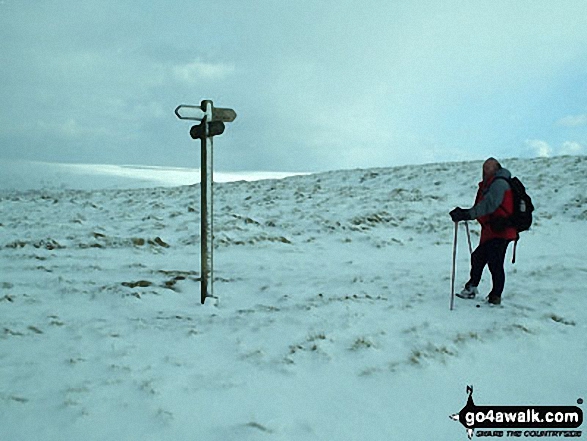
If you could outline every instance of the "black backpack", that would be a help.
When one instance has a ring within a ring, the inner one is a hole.
[[[521,181],[516,177],[508,179],[504,177],[498,177],[495,179],[503,179],[507,181],[512,189],[514,205],[514,212],[508,219],[508,224],[516,228],[518,233],[529,230],[532,224],[534,207],[531,198],[527,193],[525,187]]]
[[[525,187],[521,181],[516,177],[508,179],[504,177],[498,177],[495,179],[503,179],[507,181],[512,189],[514,205],[514,212],[507,220],[508,225],[515,227],[518,233],[514,246],[514,251],[512,261],[512,263],[515,263],[517,243],[519,237],[519,233],[530,229],[533,218],[534,204],[533,206],[531,198],[527,193]]]

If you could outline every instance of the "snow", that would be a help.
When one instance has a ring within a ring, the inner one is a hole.
[[[449,311],[450,278],[454,227],[447,212],[455,206],[470,206],[481,171],[481,161],[342,171],[251,182],[215,184],[215,298],[199,304],[199,190],[198,186],[81,190],[59,188],[0,192],[0,438],[8,440],[358,440],[467,439],[464,427],[448,418],[465,405],[467,384],[474,384],[476,404],[519,405],[574,405],[587,395],[587,300],[585,251],[587,247],[587,158],[577,156],[503,161],[505,166],[524,182],[536,206],[534,227],[522,236],[515,265],[511,264],[511,246],[508,252],[506,289],[501,307],[475,306],[477,302],[455,299],[455,310]],[[468,247],[463,226],[458,233],[457,287],[467,281]],[[484,294],[491,288],[487,271],[479,289]],[[478,241],[479,227],[470,223],[473,240]]]
[[[47,162],[3,159],[0,163],[0,189],[9,190],[32,190],[41,188],[50,189],[64,189],[87,190],[124,188],[129,189],[163,186],[168,187],[194,184],[200,182],[200,170],[186,167],[171,167],[127,165],[51,163]],[[215,172],[214,177],[215,182],[229,182],[241,180],[253,181],[263,179],[276,179],[296,175],[304,175],[304,173],[270,172]]]

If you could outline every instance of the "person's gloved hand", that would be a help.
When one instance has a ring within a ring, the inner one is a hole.
[[[449,213],[453,221],[454,222],[458,222],[462,221],[471,220],[471,216],[469,214],[468,210],[462,209],[461,207],[457,207]]]

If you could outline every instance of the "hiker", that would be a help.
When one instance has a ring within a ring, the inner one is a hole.
[[[492,289],[487,298],[488,303],[499,305],[505,282],[504,261],[509,242],[517,239],[518,233],[516,228],[507,222],[507,218],[514,213],[514,202],[512,190],[508,182],[512,174],[506,169],[494,158],[488,158],[483,165],[483,179],[479,184],[474,206],[470,209],[456,208],[449,213],[454,222],[466,221],[476,219],[481,225],[481,235],[479,245],[471,255],[471,265],[470,278],[461,292],[456,294],[459,298],[472,299],[478,294],[478,288],[485,265],[489,268],[492,278]]]

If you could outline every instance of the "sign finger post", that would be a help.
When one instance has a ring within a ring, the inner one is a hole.
[[[198,125],[194,125],[190,130],[190,136],[194,139],[201,139],[201,183],[200,187],[201,191],[201,237],[201,303],[204,304],[207,297],[214,297],[213,290],[213,137],[222,134],[225,128],[224,122],[232,122],[236,117],[236,113],[233,109],[221,108],[215,108],[211,100],[203,100],[200,106],[188,105],[180,105],[174,110],[178,119],[202,121]]]

